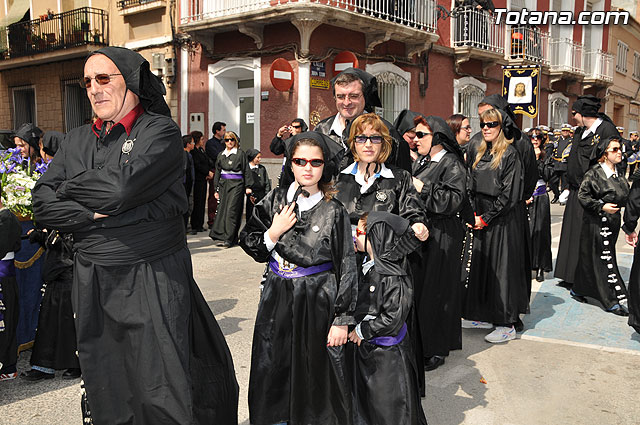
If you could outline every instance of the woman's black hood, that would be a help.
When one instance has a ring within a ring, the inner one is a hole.
[[[416,124],[414,123],[414,119],[419,116],[425,116],[422,114],[407,109],[403,109],[399,114],[393,124],[393,125],[401,135],[412,129],[416,127]]]
[[[59,149],[60,145],[64,139],[65,135],[63,133],[55,131],[46,131],[43,136],[43,150],[47,155],[54,156],[58,149]]]
[[[421,242],[416,238],[409,221],[394,214],[386,212],[376,211],[368,213],[367,224],[365,249],[367,244],[371,244],[372,250],[374,257],[374,266],[377,273],[385,275],[391,275],[404,276],[409,275],[409,269],[406,256],[419,247]]]
[[[464,163],[464,155],[459,145],[456,140],[453,132],[445,120],[440,117],[431,115],[426,118],[427,123],[433,134],[432,147],[442,143],[446,150],[453,153]]]
[[[322,149],[325,162],[323,172],[322,181],[329,182],[339,171],[339,166],[345,150],[328,136],[315,131],[308,131],[300,133],[285,140],[285,158],[286,156],[285,168],[291,168],[292,153],[293,147],[298,140],[305,139],[312,139],[318,143]]]
[[[27,143],[33,148],[34,148],[39,157],[39,143],[40,139],[43,133],[41,129],[36,126],[32,123],[24,123],[13,133],[12,137],[17,137],[23,140]]]
[[[620,142],[621,137],[617,136],[611,136],[601,139],[599,135],[595,134],[592,139],[593,144],[595,144],[590,156],[590,166],[597,164],[599,159],[604,155],[610,143],[615,140]]]
[[[358,77],[364,84],[363,93],[365,100],[365,111],[374,113],[375,107],[383,107],[380,98],[379,98],[377,81],[376,77],[366,71],[356,68],[351,67],[342,71],[342,73],[352,74]],[[331,81],[332,85],[335,85],[336,76]]]
[[[486,96],[482,99],[481,103],[489,104],[499,111],[502,117],[502,129],[506,138],[516,140],[520,139],[522,136],[522,131],[517,127],[515,114],[512,112],[506,99],[498,94]]]
[[[248,149],[246,153],[248,161],[250,162],[254,160],[260,152],[256,149]]]
[[[170,117],[171,115],[170,110],[163,96],[166,94],[166,89],[161,79],[150,71],[149,63],[143,56],[136,52],[122,47],[108,46],[91,53],[89,57],[97,54],[101,54],[109,58],[117,67],[125,80],[127,89],[133,92],[140,98],[140,102],[145,111],[164,115]]]

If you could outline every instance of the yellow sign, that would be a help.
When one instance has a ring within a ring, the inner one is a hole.
[[[327,89],[327,91],[330,87],[330,81],[325,79],[312,77],[310,79],[310,87],[312,88]]]

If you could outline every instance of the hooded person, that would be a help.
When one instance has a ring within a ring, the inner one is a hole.
[[[253,175],[252,183],[251,187],[252,193],[248,194],[246,204],[246,213],[245,217],[248,218],[252,215],[254,204],[260,201],[267,193],[271,191],[271,180],[268,175],[266,168],[260,164],[261,153],[256,149],[250,149],[246,151],[249,167]]]
[[[355,351],[348,357],[354,361],[352,387],[355,424],[397,424],[420,425],[427,423],[421,404],[419,388],[419,377],[423,372],[416,364],[411,334],[414,330],[410,325],[414,302],[410,268],[406,256],[417,248],[420,243],[414,234],[409,221],[391,213],[374,211],[363,215],[358,224],[356,243],[357,249],[367,254],[362,267],[355,318],[358,323],[350,335],[350,340],[356,344],[349,344],[347,349]]]
[[[286,140],[286,168],[295,167],[293,174],[298,180],[285,187],[278,186],[258,202],[240,235],[240,245],[256,262],[268,262],[268,267],[254,329],[249,386],[249,407],[250,423],[258,425],[272,425],[278,423],[303,424],[353,424],[351,401],[345,355],[346,326],[356,324],[353,318],[357,293],[357,271],[349,218],[345,209],[332,195],[331,180],[338,167],[342,149],[326,135],[312,131],[299,134]],[[287,225],[282,224],[282,216],[287,218]]]
[[[415,143],[415,126],[414,119],[418,116],[423,116],[422,114],[406,109],[399,113],[393,125],[406,143],[407,143],[410,149],[410,155],[412,162],[415,162],[418,156]]]
[[[230,353],[223,335],[193,278],[190,254],[186,244],[182,217],[188,207],[183,183],[183,146],[179,128],[171,119],[162,96],[164,89],[159,79],[150,72],[148,62],[138,53],[120,47],[105,47],[92,53],[85,62],[83,85],[98,119],[93,123],[69,131],[46,172],[33,189],[35,219],[45,227],[73,235],[75,254],[72,299],[74,311],[79,359],[86,391],[83,412],[86,420],[98,424],[127,423],[204,423],[237,424],[238,387]]]
[[[361,69],[351,67],[346,69],[331,80],[334,95],[338,112],[335,116],[328,117],[317,124],[314,130],[329,136],[344,150],[344,155],[340,165],[340,171],[353,162],[353,158],[348,148],[348,140],[350,132],[350,123],[361,114],[374,112],[376,107],[383,107],[378,92],[378,86],[376,77]],[[411,159],[409,145],[404,143],[401,135],[390,122],[382,119],[393,139],[393,145],[392,152],[387,161],[388,164],[397,166],[410,172],[411,166]]]
[[[444,119],[436,116],[417,116],[415,120],[417,148],[420,155],[414,165],[413,178],[429,223],[430,237],[421,247],[420,253],[421,261],[411,261],[414,268],[416,302],[421,345],[417,351],[423,354],[426,370],[432,370],[443,364],[450,351],[462,348],[460,326],[462,301],[461,284],[462,262],[460,257],[465,236],[465,228],[459,217],[465,210],[473,219],[473,212],[467,196],[467,175],[462,151],[452,131]]]
[[[628,316],[628,293],[618,267],[615,247],[621,225],[621,209],[626,205],[630,190],[626,178],[616,169],[616,165],[622,160],[621,137],[617,135],[601,139],[596,134],[590,162],[592,166],[585,174],[578,192],[578,199],[584,210],[582,220],[579,248],[579,259],[571,292],[571,294],[577,301],[586,302],[585,296],[594,298],[600,302],[606,311],[622,316]]]
[[[41,157],[47,161],[49,161],[54,157],[65,137],[64,133],[56,131],[48,131],[43,134],[42,140],[39,147]]]
[[[570,288],[575,281],[575,275],[580,253],[574,248],[579,245],[584,210],[578,199],[578,192],[585,174],[589,168],[592,160],[593,152],[598,140],[603,140],[611,137],[620,138],[619,134],[614,124],[606,114],[598,112],[601,107],[600,99],[592,95],[581,96],[573,103],[571,111],[578,127],[574,133],[568,158],[566,177],[568,185],[569,194],[563,216],[561,233],[554,273],[554,277],[559,278],[562,286]]]
[[[11,136],[22,155],[25,159],[29,158],[33,161],[40,157],[40,148],[39,143],[43,133],[41,129],[36,126],[32,123],[23,123]]]

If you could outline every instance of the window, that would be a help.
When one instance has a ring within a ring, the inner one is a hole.
[[[637,117],[635,118],[630,118],[629,121],[629,132],[636,131],[638,131],[638,121]]]
[[[617,48],[617,52],[616,71],[626,74],[627,70],[627,59],[629,48],[624,42],[618,40]]]
[[[455,113],[459,113],[468,117],[472,128],[472,135],[479,131],[480,131],[478,111],[478,104],[481,102],[485,95],[484,90],[474,85],[469,84],[461,88],[458,93],[458,111]]]
[[[81,77],[62,79],[64,110],[65,132],[69,131],[84,124],[92,118],[92,109],[86,93],[86,90],[79,86],[78,82]]]
[[[33,86],[12,87],[13,109],[13,128],[18,129],[23,123],[33,123],[37,125],[35,98],[35,90]]]
[[[634,52],[633,71],[632,78],[636,80],[636,81],[640,81],[640,53],[636,52]]]
[[[569,109],[568,101],[564,99],[557,98],[552,100],[551,101],[550,115],[551,119],[549,125],[554,129],[561,128],[562,124],[567,122],[568,118],[568,107]]]
[[[409,108],[409,85],[408,81],[399,75],[389,71],[387,71],[376,75],[378,86],[379,95],[382,105],[382,111],[380,115],[388,121],[393,122],[399,113],[403,110]]]

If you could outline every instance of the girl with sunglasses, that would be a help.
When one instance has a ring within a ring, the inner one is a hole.
[[[225,150],[220,153],[216,161],[213,183],[216,189],[215,197],[219,202],[214,222],[209,235],[214,240],[219,241],[217,245],[228,248],[236,244],[238,239],[238,233],[242,218],[243,202],[246,195],[252,194],[253,177],[246,154],[239,147],[239,141],[236,133],[228,131],[224,135]]]
[[[258,425],[289,424],[313,424],[348,425],[352,423],[351,399],[345,367],[345,353],[348,325],[355,325],[354,314],[357,295],[357,275],[354,248],[348,214],[342,205],[333,198],[332,176],[336,174],[343,149],[325,135],[312,131],[302,133],[287,140],[286,150],[287,166],[291,168],[295,181],[288,186],[274,189],[255,205],[254,210],[240,236],[240,243],[245,252],[259,262],[268,262],[269,266],[257,314],[253,341],[249,387],[250,423]]]
[[[536,280],[540,282],[544,281],[544,272],[550,272],[552,268],[551,237],[551,225],[550,204],[549,197],[547,193],[547,183],[551,178],[553,171],[552,157],[547,157],[547,152],[543,148],[543,141],[546,139],[541,130],[536,128],[532,130],[530,138],[536,155],[536,159],[539,177],[533,194],[526,202],[528,207],[529,221],[529,228],[531,235],[531,262],[532,270],[536,270]]]
[[[520,314],[528,311],[527,276],[529,272],[524,269],[523,259],[525,254],[517,207],[522,195],[523,171],[519,154],[512,145],[512,139],[507,139],[503,130],[503,117],[501,112],[495,109],[489,109],[480,114],[482,137],[479,143],[471,146],[467,153],[467,167],[469,171],[469,193],[476,216],[473,228],[473,244],[469,274],[463,307],[464,327],[491,329],[495,325],[495,330],[486,336],[485,340],[492,343],[505,342],[516,338],[515,326]]]
[[[575,278],[570,294],[579,302],[586,302],[586,296],[597,299],[608,312],[621,316],[628,316],[627,290],[618,269],[615,246],[621,225],[621,216],[620,209],[626,204],[630,189],[624,174],[618,171],[616,166],[623,160],[619,136],[600,139],[591,155],[591,167],[585,174],[579,189],[577,197],[584,210],[582,218],[579,249],[579,260]]]

